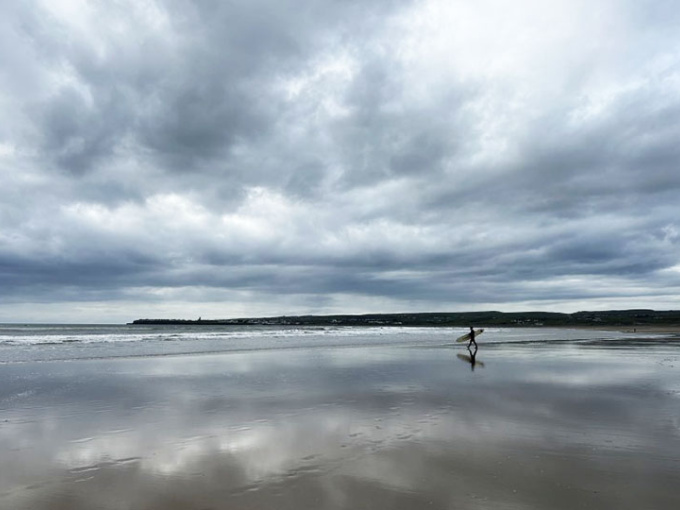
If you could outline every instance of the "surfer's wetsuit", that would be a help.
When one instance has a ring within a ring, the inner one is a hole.
[[[477,346],[475,338],[475,333],[473,327],[470,327],[470,341],[468,345],[468,349],[474,342],[475,346],[476,348]]]

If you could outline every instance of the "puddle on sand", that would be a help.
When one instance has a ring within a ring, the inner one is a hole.
[[[530,348],[513,346],[507,355],[502,345],[485,352],[481,346],[479,356],[488,362],[482,376],[459,361],[452,349],[383,349],[388,355],[366,357],[361,349],[330,350],[323,356],[302,351],[147,360],[101,362],[108,370],[79,372],[87,363],[67,363],[62,377],[77,376],[78,382],[45,402],[39,394],[25,390],[16,398],[19,408],[2,411],[8,421],[0,423],[0,452],[13,469],[0,471],[0,506],[17,510],[45,510],[61,506],[76,510],[105,506],[109,500],[153,510],[168,509],[167,501],[200,501],[205,508],[229,505],[224,497],[237,497],[244,506],[269,506],[275,501],[294,507],[405,509],[428,501],[428,508],[449,508],[484,503],[485,508],[552,508],[558,510],[581,506],[622,509],[673,508],[674,488],[667,482],[676,471],[680,451],[677,421],[677,379],[674,356],[601,350],[591,345],[567,357],[544,346],[537,357]],[[47,375],[35,382],[45,387],[51,380]],[[15,450],[17,445],[31,445],[30,449]],[[182,360],[184,373],[175,375]]]

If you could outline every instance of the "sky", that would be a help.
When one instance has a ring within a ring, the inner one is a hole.
[[[259,0],[210,1],[156,0],[0,2],[0,322],[125,322],[140,318],[223,318],[304,314],[492,310],[509,311],[538,310],[565,311],[636,308],[680,309],[680,5],[670,0]]]

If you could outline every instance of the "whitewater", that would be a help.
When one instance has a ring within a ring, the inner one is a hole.
[[[453,343],[456,337],[466,332],[466,328],[382,327],[368,327],[218,326],[158,325],[76,325],[54,324],[1,324],[0,329],[0,363],[40,361],[115,358],[215,353],[256,350],[392,346],[413,347],[436,347]],[[635,333],[579,329],[545,328],[486,328],[484,335],[479,338],[480,343],[491,345],[608,341],[635,338]],[[646,339],[654,335],[645,334]]]

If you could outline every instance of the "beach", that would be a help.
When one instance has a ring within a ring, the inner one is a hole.
[[[388,328],[346,330],[245,330],[229,336],[217,329],[195,333],[187,329],[109,329],[97,336],[96,329],[22,331],[6,327],[0,361],[0,508],[15,510],[147,509],[151,510],[282,509],[452,509],[676,509],[680,503],[680,340],[676,334],[660,331],[614,332],[571,330],[487,330],[480,338],[474,366],[465,345],[451,342],[460,331]]]

